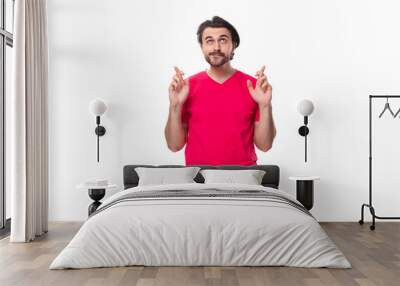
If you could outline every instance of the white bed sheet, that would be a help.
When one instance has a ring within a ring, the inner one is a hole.
[[[102,211],[87,220],[72,240],[50,265],[50,269],[106,267],[136,265],[157,266],[279,266],[350,268],[350,263],[332,241],[314,218],[289,205],[258,199],[208,198],[195,198],[173,199],[155,199],[121,202]],[[295,201],[294,197],[282,191],[262,186],[234,184],[192,184],[185,184],[142,186],[124,190],[105,200],[101,206],[131,192],[141,192],[159,190],[202,190],[206,188],[215,188],[227,190],[259,190],[272,191]]]

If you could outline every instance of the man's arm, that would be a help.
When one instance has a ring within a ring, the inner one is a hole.
[[[265,74],[264,75],[265,65],[256,73],[257,79],[256,83],[254,88],[252,83],[248,78],[247,85],[249,92],[254,100],[254,101],[258,103],[259,113],[259,121],[254,123],[255,124],[254,131],[254,142],[257,148],[265,152],[272,148],[273,141],[276,135],[276,129],[273,121],[272,112],[272,106],[271,102],[272,96],[272,87],[269,83]]]
[[[172,151],[176,152],[182,149],[186,143],[187,135],[187,125],[183,123],[181,119],[182,105],[175,106],[170,106],[169,110],[169,114],[167,122],[165,129],[165,136],[167,143],[168,148]]]
[[[172,81],[169,87],[169,96],[170,102],[169,113],[167,123],[165,129],[165,136],[167,143],[168,148],[172,151],[176,152],[182,149],[186,143],[187,135],[187,125],[182,123],[181,115],[183,106],[188,96],[189,90],[189,79],[183,80],[183,72],[176,67],[174,67],[175,71],[175,75],[173,76]]]
[[[260,114],[259,120],[254,123],[255,126],[254,131],[254,142],[258,149],[265,152],[272,148],[273,142],[276,135],[276,130],[273,119],[272,112],[272,107],[270,104],[265,106],[258,106]]]

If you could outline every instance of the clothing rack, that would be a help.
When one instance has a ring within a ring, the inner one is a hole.
[[[368,207],[372,216],[372,224],[370,227],[371,231],[375,229],[375,219],[382,219],[387,220],[400,219],[400,217],[385,217],[376,215],[375,210],[373,206],[372,199],[372,100],[376,98],[400,98],[400,95],[369,95],[369,202],[367,205],[366,203],[362,204],[361,209],[361,220],[360,218],[359,223],[361,226],[364,222],[364,207]]]

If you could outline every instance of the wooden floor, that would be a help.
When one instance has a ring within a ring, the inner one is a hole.
[[[51,223],[49,233],[43,237],[31,243],[10,244],[8,238],[0,241],[0,286],[35,285],[73,286],[78,285],[165,285],[169,286],[190,285],[225,285],[229,286],[240,285],[291,285],[381,285],[385,286],[400,285],[400,222],[378,222],[376,230],[370,231],[367,224],[361,226],[357,223],[320,223],[349,260],[354,268],[348,270],[338,269],[314,269],[283,267],[129,267],[76,270],[48,270],[49,264],[64,247],[80,227],[81,223]]]

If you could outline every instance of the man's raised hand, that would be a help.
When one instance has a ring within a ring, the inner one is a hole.
[[[261,106],[267,106],[271,105],[272,93],[272,87],[268,82],[266,75],[264,74],[265,66],[264,64],[261,69],[256,73],[257,80],[255,89],[250,80],[247,80],[247,85],[249,92],[255,101]]]
[[[188,79],[183,79],[184,74],[178,67],[174,67],[175,73],[170,84],[169,89],[169,97],[171,106],[175,107],[177,106],[181,106],[186,101],[189,91],[189,83]]]

